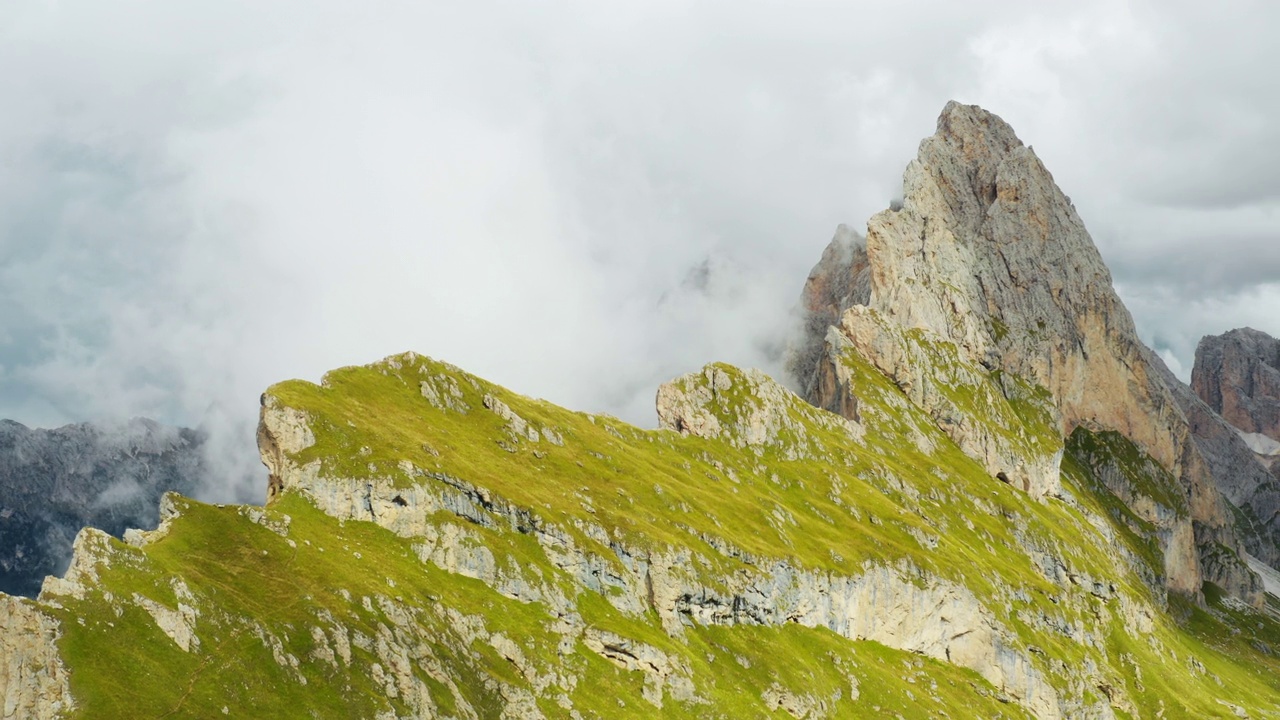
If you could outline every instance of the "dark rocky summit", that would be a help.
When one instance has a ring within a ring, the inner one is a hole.
[[[1177,378],[1153,351],[1147,359],[1162,377],[1188,419],[1193,439],[1204,459],[1218,489],[1243,516],[1237,527],[1249,553],[1271,567],[1280,566],[1280,484],[1236,429],[1208,405],[1187,385]]]
[[[1212,470],[1220,490],[1243,512],[1248,530],[1246,541],[1252,554],[1273,567],[1280,561],[1280,455],[1280,340],[1250,328],[1240,328],[1220,335],[1203,337],[1197,348],[1190,388],[1165,371],[1167,381],[1191,422],[1193,433]]]
[[[1280,341],[1263,332],[1248,328],[1241,328],[1216,336],[1205,336],[1197,347],[1191,385],[1198,397],[1233,426],[1243,433],[1261,435],[1280,442]]]
[[[813,396],[817,391],[817,371],[824,351],[826,334],[829,327],[838,325],[844,312],[855,305],[869,304],[871,290],[869,265],[865,238],[847,225],[841,224],[807,279],[801,296],[802,334],[788,359],[788,369],[796,379],[803,394]]]
[[[116,425],[75,424],[52,430],[31,429],[10,420],[0,420],[0,591],[11,594],[35,596],[45,576],[62,574],[71,558],[73,538],[84,527],[95,527],[120,537],[127,528],[155,528],[159,501],[166,490],[193,495],[205,473],[201,450],[203,438],[197,431],[160,425],[149,420],[137,419]]]

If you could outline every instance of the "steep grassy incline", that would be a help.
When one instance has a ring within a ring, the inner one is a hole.
[[[162,529],[121,542],[86,531],[66,580],[50,582],[35,608],[61,623],[60,649],[79,717],[723,717],[1196,717],[1280,714],[1280,627],[1267,615],[1210,594],[1211,608],[1199,608],[1158,589],[1163,565],[1157,522],[1123,515],[1116,490],[1142,491],[1139,477],[1121,489],[1107,468],[1147,467],[1131,445],[1082,441],[1068,448],[1059,495],[1038,500],[993,478],[881,373],[851,351],[841,360],[859,398],[860,423],[817,410],[761,375],[717,364],[672,383],[668,392],[690,406],[688,433],[640,430],[608,417],[576,413],[524,397],[413,353],[329,373],[320,385],[290,380],[266,393],[260,442],[272,476],[273,498],[266,509],[208,506],[170,496]],[[998,431],[1028,438],[1048,434],[1051,415],[1027,392]],[[979,397],[991,397],[1008,379],[986,376]]]
[[[414,544],[371,523],[343,522],[321,513],[297,494],[288,494],[270,509],[207,506],[183,499],[165,537],[140,549],[100,537],[98,580],[82,601],[64,597],[50,613],[63,621],[62,655],[72,670],[72,689],[85,718],[236,717],[430,717],[569,716],[568,706],[584,717],[768,717],[782,704],[821,706],[855,716],[876,714],[937,715],[949,708],[970,707],[987,717],[1024,717],[1016,708],[997,702],[997,691],[972,672],[872,642],[848,642],[827,631],[803,628],[695,628],[678,641],[663,635],[650,618],[629,618],[589,593],[577,603],[586,631],[576,637],[541,605],[507,597],[482,582],[421,562]],[[654,673],[623,667],[629,653],[668,665],[673,686],[688,677],[697,702],[662,701],[663,686]],[[191,622],[175,619],[176,636],[190,639],[187,649],[164,633],[147,600],[178,616],[186,610]]]

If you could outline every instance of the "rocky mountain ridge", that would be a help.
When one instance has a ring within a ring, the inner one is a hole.
[[[960,707],[984,717],[1230,717],[1236,712],[1280,712],[1279,662],[1262,650],[1280,642],[1280,623],[1238,602],[1210,594],[1208,612],[1163,591],[1161,547],[1151,525],[1109,488],[1150,486],[1168,473],[1119,433],[1095,435],[1080,427],[1066,445],[1060,494],[1039,500],[994,479],[891,380],[854,352],[844,358],[845,377],[861,399],[858,422],[814,408],[762,374],[715,364],[663,387],[658,400],[665,430],[641,431],[611,418],[573,413],[513,393],[411,352],[365,367],[334,371],[319,386],[294,380],[265,393],[259,442],[274,490],[268,508],[216,507],[166,495],[160,529],[117,539],[86,529],[66,578],[47,580],[38,603],[0,596],[0,646],[13,661],[0,675],[18,716],[132,717],[227,709],[230,714],[396,717],[855,717],[953,713]],[[1048,397],[1032,395],[1017,417],[1030,436],[1056,427]],[[1151,492],[1151,518],[1180,502]]]
[[[1205,336],[1198,345],[1192,375],[1191,386],[1200,399],[1241,433],[1242,437],[1267,466],[1271,467],[1280,448],[1280,340],[1253,328],[1241,328],[1216,336]]]
[[[918,362],[920,343],[952,343],[968,366],[967,377],[996,373],[1004,396],[1012,396],[1005,378],[1020,378],[1051,393],[1063,441],[1078,427],[1120,432],[1167,469],[1181,486],[1169,488],[1186,497],[1188,513],[1161,532],[1169,588],[1195,595],[1207,580],[1252,603],[1261,603],[1261,585],[1239,557],[1244,548],[1230,504],[1223,499],[1188,419],[1138,336],[1130,314],[1113,290],[1110,275],[1074,207],[1035,154],[1002,119],[980,108],[951,102],[939,117],[937,134],[925,140],[904,174],[902,204],[871,217],[863,243],[837,238],[811,274],[801,303],[809,310],[808,333],[791,367],[812,403],[833,410],[856,408],[857,402],[838,381],[838,359],[848,344],[874,363],[928,410],[967,452],[984,463],[990,472],[1038,496],[1056,494],[1059,456],[1050,442],[1032,453],[996,433],[981,433],[973,417],[993,405],[991,396],[970,409],[941,392],[931,364]],[[833,299],[829,287],[859,289]],[[813,352],[818,333],[824,333],[825,352]],[[821,325],[839,313],[834,335]]]
[[[1191,388],[1176,377],[1155,353],[1149,353],[1149,361],[1164,379],[1189,421],[1193,439],[1205,460],[1219,490],[1231,505],[1237,517],[1237,530],[1249,554],[1272,568],[1280,565],[1280,493],[1280,487],[1239,432],[1201,400]]]
[[[50,430],[29,428],[10,420],[0,420],[0,592],[34,597],[46,575],[61,575],[70,560],[74,537],[84,527],[95,527],[120,538],[127,528],[155,528],[160,497],[166,490],[193,495],[208,474],[202,454],[203,435],[194,430],[164,426],[149,420],[137,419],[121,423],[99,424],[81,423]]]

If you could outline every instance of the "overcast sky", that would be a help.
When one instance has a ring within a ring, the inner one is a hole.
[[[1185,378],[1198,337],[1247,324],[1280,336],[1280,43],[1280,4],[1261,2],[716,2],[440,2],[8,0],[0,9],[0,416],[39,426],[136,414],[215,429],[228,457],[253,467],[257,397],[270,383],[414,349],[528,394],[652,426],[656,384],[715,359],[774,370],[802,282],[840,222],[859,228],[899,192],[902,171],[948,99],[980,104],[1004,117],[1036,151],[1081,212],[1146,340]]]

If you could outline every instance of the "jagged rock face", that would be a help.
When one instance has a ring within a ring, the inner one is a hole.
[[[926,411],[966,454],[982,463],[989,474],[1038,498],[1058,495],[1061,489],[1059,468],[1064,446],[1057,435],[1047,437],[1016,430],[1020,421],[1010,402],[1021,402],[1027,409],[1058,425],[1056,408],[1029,388],[1020,386],[1012,376],[1006,376],[1004,385],[996,385],[981,367],[968,363],[946,343],[927,333],[909,332],[866,306],[854,306],[844,315],[840,329],[858,352],[896,382],[915,404]]]
[[[1030,147],[1024,146],[1007,123],[981,108],[951,102],[942,110],[935,135],[924,140],[904,174],[902,206],[880,212],[868,221],[866,260],[870,278],[869,312],[846,309],[840,327],[856,348],[905,390],[928,384],[929,367],[893,360],[906,350],[867,342],[882,317],[938,341],[954,344],[963,359],[994,374],[1019,377],[1048,390],[1059,412],[1062,438],[1079,426],[1119,431],[1174,474],[1186,488],[1201,551],[1217,553],[1217,545],[1238,549],[1230,515],[1213,485],[1208,466],[1191,438],[1187,420],[1167,386],[1148,362],[1131,317],[1113,289],[1109,273],[1075,209]],[[1196,557],[1174,552],[1179,561],[1166,569],[1169,588],[1195,595],[1207,578],[1254,602],[1261,602],[1254,583],[1238,583],[1234,572],[1204,577]],[[830,371],[822,368],[824,353],[798,353],[793,369],[812,403],[834,409],[836,403]],[[973,457],[1009,463],[1011,456],[989,440],[950,432],[965,423],[951,422],[942,425]],[[950,406],[934,405],[924,408],[938,420],[955,416]],[[1050,477],[1028,483],[1042,494],[1052,494],[1056,482]],[[826,271],[821,262],[813,274],[820,279]],[[825,263],[830,272],[839,272],[839,263]],[[840,286],[829,280],[810,285]]]
[[[1280,565],[1280,485],[1265,464],[1257,462],[1256,451],[1239,432],[1209,406],[1187,385],[1178,379],[1155,353],[1148,351],[1148,361],[1161,377],[1179,404],[1188,420],[1193,440],[1208,467],[1217,488],[1227,500],[1251,520],[1237,526],[1248,553],[1273,567]]]
[[[1093,432],[1082,426],[1075,429],[1067,442],[1067,451],[1076,463],[1087,470],[1088,476],[1105,487],[1106,492],[1119,499],[1138,521],[1129,523],[1132,531],[1157,542],[1162,552],[1166,575],[1198,560],[1194,523],[1190,517],[1187,499],[1177,488],[1176,479],[1162,466],[1149,456],[1144,454],[1124,436],[1114,431]]]
[[[756,369],[739,374],[727,366],[710,365],[700,373],[686,375],[661,385],[657,393],[656,406],[660,427],[687,435],[724,440],[737,447],[775,446],[791,460],[809,457],[820,448],[807,437],[805,425],[809,423],[848,434],[852,439],[860,439],[865,431],[856,421],[811,413],[798,417],[793,414],[792,393]]]
[[[0,593],[35,596],[45,576],[61,574],[70,560],[73,540],[82,527],[93,526],[120,537],[127,528],[155,528],[157,521],[157,508],[161,495],[169,489],[192,495],[207,474],[202,456],[202,436],[195,431],[164,426],[147,420],[136,420],[114,426],[79,424],[52,430],[30,429],[18,423],[0,420]]]
[[[1243,433],[1259,434],[1280,442],[1280,341],[1263,332],[1248,328],[1241,328],[1216,336],[1205,336],[1197,347],[1191,385],[1197,396],[1211,408]]]
[[[788,370],[798,380],[800,392],[809,397],[821,391],[818,386],[822,383],[818,371],[827,364],[821,362],[821,356],[825,351],[828,328],[838,325],[845,310],[856,305],[866,305],[870,299],[870,269],[866,248],[866,240],[850,227],[842,224],[838,226],[835,235],[808,276],[801,297],[800,308],[802,319],[801,333],[787,362]],[[835,410],[820,402],[819,407]]]
[[[0,595],[0,705],[0,718],[51,718],[60,716],[74,707],[68,683],[68,675],[54,643],[59,633],[58,623],[22,599]]]
[[[904,201],[901,211],[886,210],[869,219],[867,241],[872,288],[870,305],[907,327],[928,329],[952,342],[980,364],[1030,379],[1052,392],[1062,413],[1064,435],[1082,422],[1122,431],[1168,468],[1176,465],[1179,453],[1169,428],[1178,422],[1176,405],[1148,374],[1132,319],[1112,288],[1111,277],[1073,205],[1031,149],[1024,146],[1004,120],[977,107],[948,103],[939,119],[937,134],[925,140],[904,174]]]

